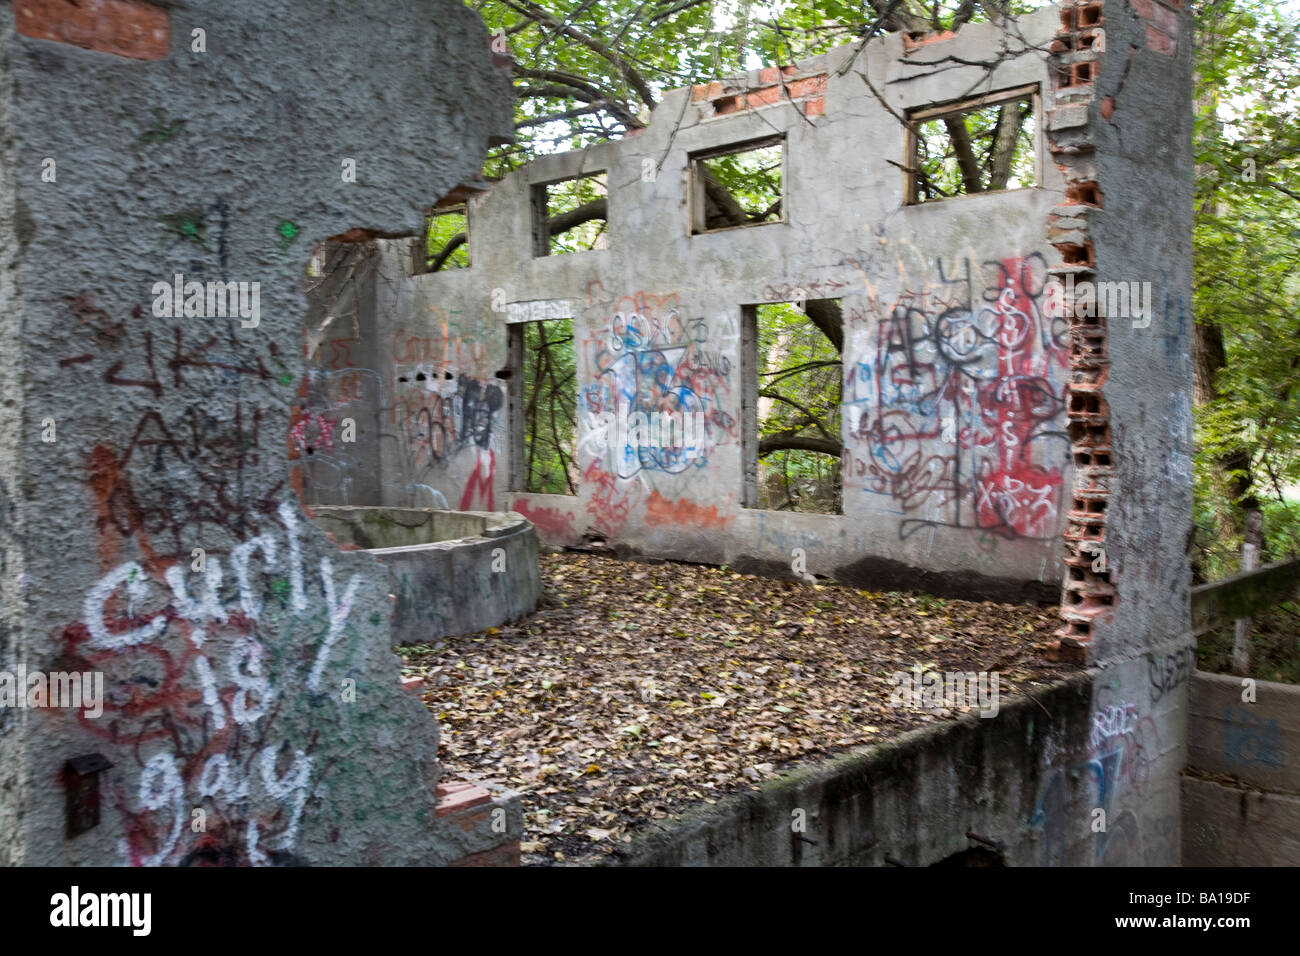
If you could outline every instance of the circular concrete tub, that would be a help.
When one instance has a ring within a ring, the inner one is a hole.
[[[418,643],[445,636],[474,633],[535,611],[539,599],[538,540],[532,523],[515,512],[469,512],[414,508],[314,506],[311,510],[316,524],[343,547],[368,551],[388,567],[396,599],[392,625],[393,644]]]

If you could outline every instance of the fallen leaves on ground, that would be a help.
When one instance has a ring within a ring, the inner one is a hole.
[[[426,678],[425,700],[440,722],[445,777],[501,783],[523,794],[525,830],[522,848],[526,865],[573,862],[626,845],[643,827],[659,825],[692,804],[756,786],[796,764],[888,738],[923,723],[958,715],[889,706],[897,671],[1000,672],[1000,698],[1052,680],[1064,671],[1042,655],[1059,623],[1053,608],[947,600],[918,594],[872,593],[834,584],[812,585],[736,573],[727,569],[674,563],[638,563],[579,553],[541,555],[544,596],[539,611],[513,624],[482,633],[400,648],[406,673]]]

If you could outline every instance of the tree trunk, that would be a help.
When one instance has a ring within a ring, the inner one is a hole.
[[[951,141],[961,174],[966,194],[971,194],[983,191],[980,175],[981,171],[974,154],[967,126],[963,117],[948,117],[943,120]]]
[[[992,152],[989,190],[1001,190],[1007,187],[1016,145],[1024,118],[1021,111],[1022,105],[1020,100],[1002,105],[999,112]]]
[[[1216,464],[1226,478],[1230,502],[1227,509],[1221,513],[1220,534],[1230,538],[1242,530],[1241,571],[1251,571],[1257,567],[1263,543],[1262,511],[1258,498],[1253,494],[1252,459],[1249,449],[1240,447],[1232,449],[1220,457]],[[1226,352],[1220,327],[1209,318],[1196,322],[1193,346],[1194,395],[1197,405],[1209,404],[1218,397],[1217,380],[1220,372],[1226,365]],[[1245,618],[1234,621],[1234,640],[1232,656],[1233,673],[1244,676],[1249,673],[1251,649],[1251,619]]]
[[[809,319],[825,336],[839,353],[843,353],[843,321],[841,308],[837,300],[821,299],[811,299],[806,301],[804,311]]]

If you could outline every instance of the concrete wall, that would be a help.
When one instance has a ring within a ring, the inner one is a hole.
[[[309,288],[310,369],[302,403],[295,411],[295,441],[290,453],[304,500],[312,504],[410,507],[491,511],[505,503],[495,479],[496,463],[505,453],[506,381],[496,375],[506,367],[505,327],[487,310],[488,297],[472,294],[471,283],[483,281],[478,271],[464,270],[437,277],[461,291],[454,303],[419,296],[420,283],[411,282],[412,259],[423,256],[424,239],[332,244],[323,258],[324,274]],[[355,442],[341,442],[341,423],[350,419],[359,425]]]
[[[1252,681],[1253,686],[1247,687],[1243,678],[1197,671],[1191,684],[1189,710],[1189,744],[1188,765],[1206,773],[1233,776],[1261,788],[1300,793],[1300,767],[1295,758],[1300,752],[1300,687],[1268,681]]]
[[[1191,32],[1187,13],[1156,3],[1111,2],[1064,4],[1053,13],[1045,95],[1044,148],[1060,179],[1044,176],[1045,194],[1061,188],[1043,221],[1048,275],[1060,281],[1150,283],[1151,314],[1089,316],[1070,298],[1056,340],[1068,344],[1060,394],[1073,469],[1064,472],[1065,580],[1060,653],[1093,664],[1086,722],[1039,739],[1026,735],[1030,764],[1010,756],[965,755],[958,738],[914,752],[915,766],[903,774],[906,799],[896,798],[890,774],[863,783],[873,833],[887,832],[902,846],[921,838],[932,844],[899,859],[927,863],[964,848],[963,816],[1008,834],[1008,861],[1099,864],[1177,864],[1181,850],[1179,773],[1187,759],[1187,696],[1194,652],[1188,605],[1191,480],[1190,436]],[[990,814],[991,793],[962,790],[962,768],[996,768],[1002,794],[1030,788],[1035,797]],[[1034,550],[1021,537],[1009,561],[1002,546],[982,561],[956,565],[1007,578]],[[958,204],[945,203],[909,212],[936,216],[932,229],[951,238],[969,234]],[[1017,201],[1015,195],[960,200],[985,203],[981,235],[994,243],[1020,235],[997,218],[995,203]],[[968,27],[954,39],[939,39],[917,48],[926,59],[939,61],[979,35]],[[833,524],[808,525],[809,564],[833,538]],[[992,755],[1004,730],[1001,715],[978,730]],[[952,572],[937,545],[918,565]],[[914,802],[942,823],[921,825]],[[912,516],[895,516],[901,540]],[[932,576],[912,575],[915,586],[932,587]],[[891,249],[896,236],[886,229],[880,246]],[[780,834],[789,853],[788,822]],[[931,89],[916,81],[907,90]]]
[[[475,633],[535,611],[541,595],[537,536],[531,524],[517,514],[353,507],[345,508],[318,507],[312,511],[316,524],[345,546],[361,546],[391,570],[394,604],[391,632],[393,644],[414,644],[445,636]]]
[[[1183,779],[1182,792],[1183,837],[1182,862],[1184,866],[1296,866],[1300,859],[1300,795],[1257,790],[1247,785],[1204,779],[1189,775]]]
[[[1034,695],[1007,702],[992,719],[973,717],[923,727],[891,742],[846,755],[778,778],[757,792],[730,797],[692,813],[667,832],[652,833],[630,847],[618,862],[630,865],[793,866],[878,865],[931,866],[974,848],[992,849],[1009,866],[1067,865],[1082,866],[1162,865],[1177,860],[1179,835],[1175,793],[1172,808],[1165,788],[1148,787],[1163,762],[1155,721],[1135,711],[1128,719],[1101,726],[1094,715],[1105,709],[1106,683],[1085,672]],[[1129,806],[1140,793],[1157,801],[1157,810],[1136,811]]]
[[[793,548],[805,549],[809,571],[867,585],[1016,599],[1052,595],[1078,551],[1060,537],[1096,520],[1109,488],[1122,489],[1111,556],[1182,546],[1190,498],[1165,486],[1189,487],[1190,405],[1187,401],[1190,257],[1190,117],[1149,124],[1141,103],[1186,98],[1187,44],[1147,49],[1146,26],[1127,6],[1114,6],[1106,26],[1070,27],[1093,44],[1043,58],[1064,16],[1053,6],[1021,18],[1004,48],[1000,26],[978,25],[916,45],[894,36],[836,50],[782,72],[769,69],[665,95],[647,129],[616,143],[544,157],[469,198],[471,267],[413,276],[409,243],[376,243],[358,256],[357,300],[336,291],[342,310],[320,339],[314,375],[324,386],[309,412],[331,420],[379,413],[378,451],[339,447],[311,467],[309,500],[315,503],[518,509],[554,544],[598,536],[626,551],[776,570],[789,567]],[[844,316],[843,516],[796,514],[745,508],[749,449],[746,307],[801,298],[839,298]],[[1038,88],[1039,188],[904,205],[904,127],[892,113],[1029,85]],[[578,494],[523,494],[521,386],[508,326],[542,314],[574,317],[578,354]],[[692,153],[775,134],[787,141],[785,222],[691,236],[688,165]],[[536,257],[533,191],[542,183],[602,171],[609,181],[607,249]],[[1050,312],[1045,283],[1068,278],[1149,283],[1153,312],[1139,329],[1126,317],[1088,330],[1110,340],[1071,349],[1074,323]],[[708,436],[694,459],[667,463],[618,448],[612,420],[621,412],[654,406],[656,388],[703,415]],[[1146,561],[1133,581],[1153,596],[1186,590],[1182,562]],[[1075,453],[1080,440],[1126,457],[1103,464]],[[1130,43],[1141,51],[1132,61],[1103,57],[1108,42]],[[1125,609],[1136,625],[1169,601]],[[1083,84],[1070,72],[1095,67]]]
[[[1053,253],[1046,231],[1047,215],[1063,196],[1060,173],[1044,156],[1040,188],[903,207],[903,130],[857,74],[865,73],[895,112],[961,98],[978,91],[1041,84],[1046,108],[1052,98],[1043,59],[1026,44],[1047,44],[1057,19],[1050,8],[1020,20],[1022,34],[988,79],[980,67],[935,68],[930,53],[978,59],[1002,37],[993,26],[970,26],[952,41],[904,56],[901,37],[836,50],[785,75],[793,100],[718,115],[714,104],[732,94],[725,83],[667,93],[646,130],[619,142],[539,159],[470,201],[471,268],[412,277],[405,244],[378,244],[373,311],[362,304],[356,326],[337,323],[349,340],[319,354],[319,372],[382,389],[385,403],[381,474],[357,459],[319,478],[309,499],[316,503],[516,508],[552,543],[572,543],[591,533],[629,551],[738,565],[789,567],[793,547],[806,548],[809,571],[881,586],[914,587],[920,568],[932,589],[1016,596],[1052,594],[1063,571],[1061,541],[1070,469],[1064,398],[1067,347],[1063,322],[1044,315],[1042,288]],[[744,307],[802,296],[840,299],[845,320],[844,516],[802,515],[744,508]],[[575,317],[579,366],[579,488],[577,496],[523,495],[510,415],[521,402],[522,377],[498,377],[509,365],[507,325],[550,308]],[[787,139],[786,222],[691,236],[686,201],[689,154],[776,133]],[[690,464],[652,465],[627,460],[604,418],[650,386],[684,391],[686,405],[706,416],[707,444]],[[538,183],[603,169],[609,181],[608,249],[568,255],[534,257],[531,191]],[[736,78],[733,87],[778,92],[774,69]],[[955,352],[964,333],[977,343],[970,355]],[[349,362],[352,346],[377,363]],[[943,438],[947,418],[961,434]]]
[[[1188,774],[1183,777],[1183,862],[1187,865],[1225,866],[1300,865],[1300,770],[1294,756],[1300,752],[1300,687],[1265,681],[1252,681],[1250,687],[1241,677],[1197,672],[1191,682],[1188,727]]]
[[[508,506],[529,518],[549,543],[601,537],[622,551],[772,570],[788,568],[795,548],[804,549],[808,571],[867,586],[1008,598],[1063,594],[1059,653],[1096,668],[1083,735],[1036,750],[1041,766],[1017,779],[1035,792],[1017,811],[1023,832],[1038,827],[1042,862],[1177,862],[1179,772],[1186,762],[1191,510],[1191,25],[1187,12],[1158,0],[1062,3],[1019,18],[1013,30],[982,24],[918,42],[897,35],[834,51],[785,71],[770,69],[665,95],[648,128],[619,142],[539,159],[471,200],[470,269],[413,276],[408,244],[376,243],[372,309],[359,305],[357,327],[379,344],[374,367],[352,373],[384,387],[387,430],[379,475],[358,464],[313,501],[375,504]],[[746,508],[747,306],[802,297],[840,299],[844,316],[844,515],[799,515]],[[905,206],[903,111],[1026,85],[1038,86],[1039,188]],[[509,349],[509,325],[544,315],[573,316],[579,361],[578,494],[570,496],[524,494],[518,449],[522,383]],[[785,222],[691,236],[688,169],[691,153],[781,133],[787,140]],[[684,468],[655,466],[617,446],[607,416],[633,397],[673,389],[708,420],[704,453]],[[608,249],[535,257],[534,188],[558,179],[602,170],[608,178]],[[1133,283],[1151,309],[1089,316],[1072,294],[1054,319],[1046,301],[1048,282]],[[503,382],[507,401],[471,402],[466,376],[483,396]],[[1103,810],[1110,842],[1091,840]],[[946,440],[944,418],[959,426]]]
[[[452,0],[392,0],[381,17],[344,0],[203,0],[161,8],[126,0],[94,9],[41,0],[0,4],[0,324],[2,544],[0,669],[102,671],[107,700],[101,717],[65,710],[0,709],[0,863],[66,864],[226,862],[437,863],[441,853],[433,832],[437,729],[417,699],[399,690],[399,664],[389,650],[387,574],[371,556],[339,551],[301,512],[285,462],[291,414],[303,375],[304,272],[314,244],[353,227],[418,235],[424,206],[476,171],[490,136],[510,133],[508,71],[494,67],[478,16]],[[188,280],[260,282],[260,323],[204,315],[156,316],[154,287],[180,273]],[[103,811],[98,826],[70,839],[65,832],[63,774],[67,760],[99,753],[113,765],[99,775]],[[195,547],[207,553],[203,573],[190,570]],[[206,811],[206,832],[193,832],[199,809]]]

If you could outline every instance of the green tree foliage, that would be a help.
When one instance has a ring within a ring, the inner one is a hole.
[[[434,272],[444,269],[463,268],[470,266],[469,247],[467,243],[467,217],[464,207],[458,207],[453,211],[439,212],[428,217],[426,237],[426,250],[429,269]]]
[[[995,190],[1024,188],[1035,184],[1035,156],[1032,99],[1024,98],[999,105],[990,105],[917,124],[917,197],[920,201]]]
[[[559,254],[603,248],[606,239],[605,222],[606,178],[601,174],[570,179],[546,186],[547,216],[553,227],[549,240],[549,254]]]
[[[763,65],[792,63],[859,37],[900,30],[919,32],[957,27],[966,22],[985,21],[1006,11],[1020,14],[1034,5],[1012,0],[981,3],[962,0],[766,0],[545,0],[470,0],[491,30],[505,32],[515,64],[518,142],[495,151],[488,164],[488,175],[499,175],[541,153],[580,148],[643,127],[665,91]]]
[[[840,352],[802,310],[791,304],[780,303],[757,307],[757,374],[759,406],[759,507],[772,510],[792,510],[840,513],[840,400],[842,372]]]
[[[522,325],[524,342],[525,447],[526,490],[533,493],[558,494],[576,494],[575,440],[576,422],[576,369],[572,319],[527,322]]]
[[[1256,0],[1223,0],[1201,6],[1197,18],[1198,52],[1196,147],[1195,309],[1197,318],[1197,515],[1204,576],[1211,578],[1233,571],[1243,532],[1243,510],[1263,507],[1265,559],[1296,550],[1300,519],[1295,488],[1300,482],[1300,94],[1300,19]]]
[[[784,145],[777,143],[698,160],[698,173],[706,178],[706,215],[705,228],[709,229],[782,220],[783,201]],[[725,191],[725,197],[712,187],[717,185]]]

